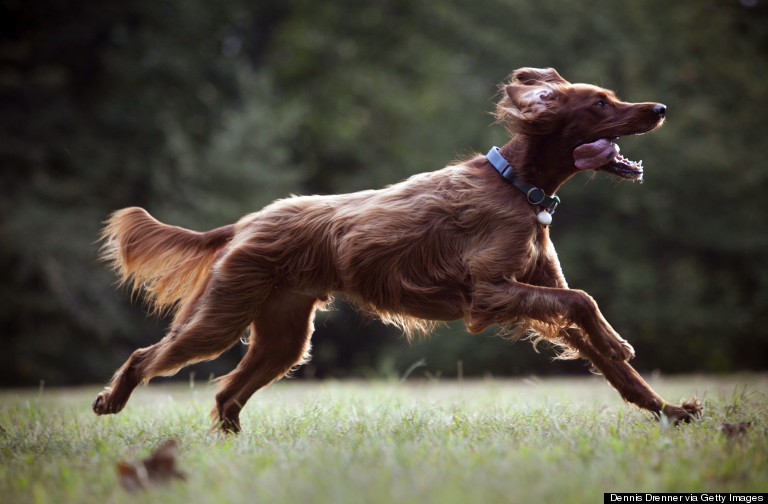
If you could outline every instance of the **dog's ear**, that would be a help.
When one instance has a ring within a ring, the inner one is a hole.
[[[536,85],[523,85],[514,83],[503,85],[502,90],[503,95],[496,108],[496,122],[504,124],[511,133],[518,133],[539,135],[551,133],[556,128],[558,121],[558,111],[561,105],[560,100],[562,92],[557,86],[544,84]]]
[[[526,67],[514,71],[511,77],[512,83],[518,83],[524,85],[533,85],[546,83],[566,85],[570,83],[562,78],[555,69],[551,68],[539,69]]]

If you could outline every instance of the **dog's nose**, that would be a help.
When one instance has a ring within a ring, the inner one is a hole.
[[[666,106],[663,104],[655,104],[652,110],[659,118],[664,118],[666,113]]]

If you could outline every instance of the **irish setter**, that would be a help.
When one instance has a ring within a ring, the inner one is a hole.
[[[472,334],[496,323],[509,334],[546,340],[562,348],[561,357],[588,359],[625,400],[678,423],[699,416],[702,408],[695,399],[677,406],[659,397],[627,362],[634,356],[633,348],[612,329],[589,294],[568,287],[549,236],[548,224],[559,200],[554,194],[563,183],[581,170],[602,170],[626,179],[641,179],[642,166],[619,155],[615,138],[648,132],[662,125],[667,107],[657,103],[629,103],[618,100],[612,91],[585,84],[570,84],[553,69],[521,68],[502,84],[495,117],[514,135],[505,146],[436,171],[419,174],[386,188],[341,195],[291,197],[278,201],[227,226],[201,233],[160,223],[141,208],[127,208],[113,213],[103,231],[102,256],[134,291],[143,291],[155,311],[176,313],[167,335],[157,344],[136,350],[113,377],[110,386],[98,395],[92,407],[98,415],[120,412],[135,387],[157,375],[172,375],[189,363],[215,358],[236,343],[250,325],[250,346],[238,367],[222,378],[212,417],[224,432],[238,432],[240,427],[239,413],[252,394],[308,359],[315,311],[336,293],[407,333],[426,332],[442,321],[461,319]]]

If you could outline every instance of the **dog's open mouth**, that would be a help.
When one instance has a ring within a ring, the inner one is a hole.
[[[605,171],[612,174],[628,180],[642,180],[643,174],[643,170],[642,161],[636,162],[629,159],[619,153],[619,147],[615,142],[618,138],[611,139],[602,139],[589,143],[581,145],[575,149],[573,154],[575,166],[580,170],[589,169]]]
[[[597,169],[608,172],[625,179],[634,180],[642,180],[643,172],[642,160],[636,162],[627,158],[620,154],[618,154],[613,160]]]

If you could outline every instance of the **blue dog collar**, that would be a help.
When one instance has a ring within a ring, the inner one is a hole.
[[[552,216],[560,203],[560,198],[557,196],[549,196],[541,189],[531,184],[520,183],[514,180],[513,168],[501,154],[499,148],[495,146],[489,150],[486,156],[488,160],[506,181],[512,184],[525,194],[528,202],[532,205],[540,205],[545,211],[538,213],[537,218],[542,224],[547,225],[552,221]]]

